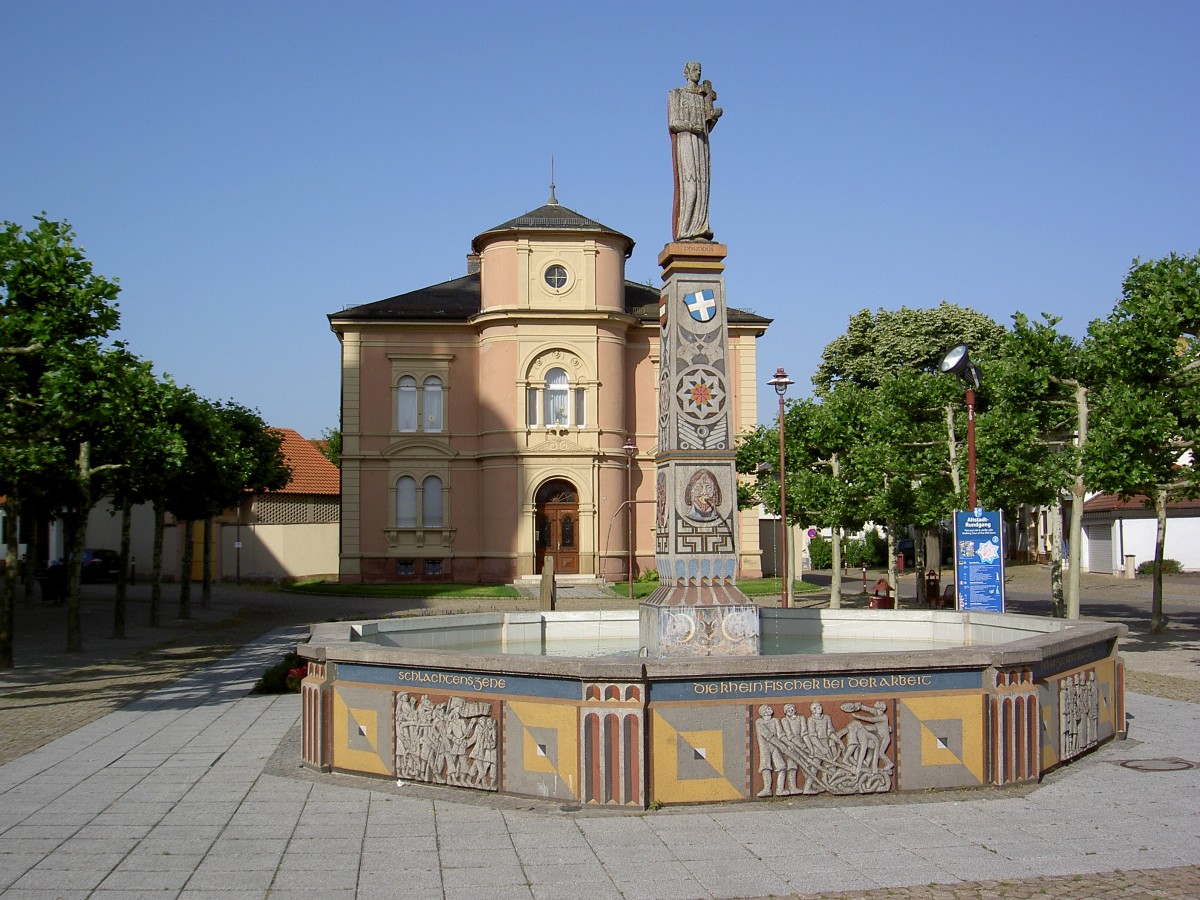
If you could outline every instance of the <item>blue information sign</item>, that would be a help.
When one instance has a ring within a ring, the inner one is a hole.
[[[955,576],[959,610],[1004,612],[1004,579],[1003,524],[1002,512],[990,512],[978,508],[973,512],[954,512],[955,536]]]

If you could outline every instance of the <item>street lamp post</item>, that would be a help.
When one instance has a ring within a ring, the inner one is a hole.
[[[968,510],[973,512],[977,506],[976,485],[975,426],[975,391],[980,385],[980,369],[969,359],[969,346],[965,343],[960,343],[946,353],[939,365],[940,371],[955,375],[966,383],[965,399],[968,418],[967,430],[968,450]]]
[[[627,456],[627,481],[626,502],[627,524],[627,548],[628,558],[627,563],[628,597],[631,601],[635,595],[633,589],[635,548],[634,543],[634,509],[632,479],[632,464],[638,449],[632,436],[628,436],[622,448]]]
[[[776,371],[773,378],[768,381],[774,388],[779,398],[778,428],[779,432],[780,515],[782,536],[781,545],[782,563],[781,606],[785,608],[789,606],[790,583],[788,528],[786,518],[786,513],[784,415],[784,397],[789,386],[794,383],[780,366]]]

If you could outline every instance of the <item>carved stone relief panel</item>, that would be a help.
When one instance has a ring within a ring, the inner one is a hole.
[[[1060,759],[1064,761],[1079,755],[1097,745],[1100,710],[1100,691],[1094,668],[1064,677],[1059,682]]]
[[[808,716],[801,715],[795,703],[787,703],[779,710],[776,705],[762,704],[752,709],[754,750],[758,776],[756,781],[758,797],[801,795],[877,793],[891,791],[895,764],[889,755],[893,732],[893,710],[890,701],[879,700],[871,702],[843,702],[835,712],[836,719],[827,713],[820,702],[808,703]]]
[[[396,739],[396,772],[398,779],[476,788],[497,791],[497,722],[492,702],[470,701],[460,696],[451,696],[438,703],[425,694],[418,699],[406,692],[397,694],[395,709]]]

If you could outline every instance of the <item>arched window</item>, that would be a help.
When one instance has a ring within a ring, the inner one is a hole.
[[[442,480],[436,476],[427,476],[422,483],[422,526],[429,528],[442,527],[444,523],[442,487]]]
[[[429,376],[424,380],[422,400],[424,427],[424,432],[441,432],[443,428],[443,401],[442,380],[435,376]]]
[[[565,370],[558,368],[549,369],[546,378],[544,405],[544,423],[551,427],[567,427],[569,423],[568,401],[569,397],[569,378]]]
[[[403,476],[396,483],[396,525],[401,528],[417,526],[417,508],[416,485],[415,479],[409,476]]]
[[[407,375],[400,378],[397,385],[397,432],[417,432],[418,416],[417,408],[418,403],[416,378]]]
[[[567,369],[560,367],[553,367],[546,371],[544,379],[531,378],[526,387],[526,421],[529,428],[544,427],[552,429],[581,428],[587,425],[587,389],[577,381],[572,385],[572,378]]]

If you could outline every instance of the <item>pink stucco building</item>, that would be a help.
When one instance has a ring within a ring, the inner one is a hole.
[[[329,315],[342,351],[342,493],[340,578],[349,582],[424,580],[501,583],[540,573],[547,554],[554,557],[555,572],[624,580],[628,571],[630,525],[634,536],[635,573],[654,567],[654,461],[658,411],[659,299],[657,287],[626,280],[626,263],[634,249],[631,238],[558,204],[552,195],[547,204],[475,236],[465,276]],[[741,432],[757,422],[755,342],[771,320],[730,308],[729,335],[733,420]],[[740,522],[741,577],[755,577],[761,572],[756,515],[747,511]],[[631,461],[623,448],[630,437],[638,448]],[[625,504],[630,480],[634,504]]]

